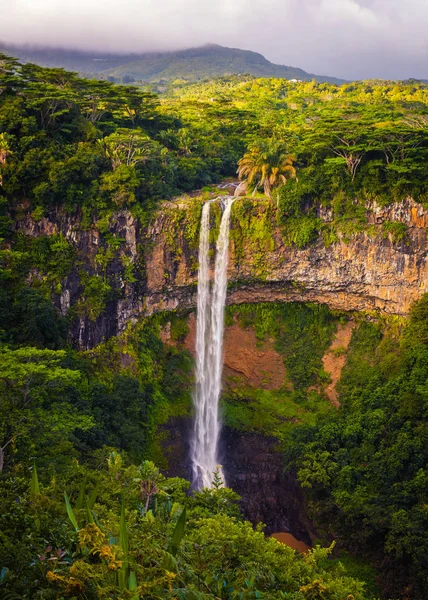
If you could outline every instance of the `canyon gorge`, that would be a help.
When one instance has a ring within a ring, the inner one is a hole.
[[[285,242],[270,203],[238,198],[232,212],[227,305],[267,303],[318,303],[347,315],[345,324],[336,324],[336,334],[323,356],[323,363],[331,382],[323,389],[329,402],[337,407],[336,385],[346,358],[334,351],[345,351],[351,339],[354,316],[363,313],[370,319],[380,315],[405,317],[412,303],[428,291],[428,262],[426,238],[428,211],[409,198],[403,203],[384,208],[374,204],[367,205],[365,230],[339,236],[335,242],[327,245],[321,236],[307,247],[299,248]],[[73,344],[81,350],[91,350],[115,336],[122,336],[140,320],[156,314],[171,313],[186,322],[187,331],[181,345],[194,355],[196,330],[195,313],[197,291],[199,222],[202,205],[208,198],[183,198],[164,204],[146,228],[129,211],[120,211],[111,215],[108,227],[103,230],[94,222],[83,228],[78,217],[60,211],[37,221],[27,215],[17,220],[19,233],[31,237],[62,235],[76,252],[72,270],[62,281],[61,292],[54,297],[57,308],[65,315],[73,315],[70,332]],[[221,459],[230,484],[241,495],[244,512],[254,523],[261,520],[267,524],[267,532],[290,531],[300,540],[310,544],[313,533],[304,513],[302,493],[292,473],[283,473],[277,439],[256,431],[238,431],[226,423],[220,442]],[[258,340],[252,327],[244,327],[234,319],[226,324],[225,336],[224,385],[229,389],[279,390],[288,381],[283,356],[275,349],[274,339]],[[189,417],[174,417],[160,427],[164,433],[162,449],[168,474],[192,478],[189,461],[191,426]],[[109,281],[112,292],[97,315],[84,313],[82,271]],[[398,241],[383,231],[383,222],[404,223],[406,235]],[[98,258],[109,246],[109,235],[121,241],[101,268]],[[176,345],[167,322],[161,332],[163,343]],[[217,235],[220,212],[211,214],[213,236]],[[331,211],[318,210],[320,218],[326,225],[332,221]],[[245,225],[239,218],[239,205],[245,203]],[[126,366],[132,360],[125,352],[121,363]],[[30,276],[35,280],[44,276],[34,270]]]

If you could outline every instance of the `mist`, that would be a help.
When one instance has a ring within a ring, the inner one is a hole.
[[[409,77],[428,78],[428,2],[424,0],[302,0],[216,0],[125,0],[74,0],[73,4],[54,0],[0,0],[3,7],[0,25],[0,40],[7,44],[30,44],[96,51],[125,53],[182,49],[211,42],[260,52],[273,62],[302,68],[312,73],[323,74],[349,79],[382,78],[400,79]]]

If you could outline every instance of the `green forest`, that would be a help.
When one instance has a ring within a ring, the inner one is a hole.
[[[354,328],[338,388],[340,408],[332,408],[323,391],[329,379],[321,361],[339,323],[347,323],[351,315],[310,303],[245,304],[227,307],[226,321],[253,330],[259,343],[269,338],[283,358],[289,380],[280,391],[227,389],[222,399],[225,424],[239,432],[254,432],[277,439],[284,467],[299,483],[317,538],[313,549],[303,555],[265,535],[262,524],[250,524],[240,510],[240,497],[213,472],[213,487],[192,494],[188,480],[168,476],[161,428],[175,417],[190,418],[194,360],[185,344],[188,310],[142,316],[123,333],[85,350],[72,343],[69,332],[79,318],[95,323],[110,302],[127,293],[110,267],[116,259],[126,285],[140,283],[144,295],[145,263],[154,217],[184,196],[192,207],[176,221],[191,246],[197,248],[201,202],[225,193],[214,186],[225,180],[239,183],[241,195],[234,208],[231,237],[236,252],[250,247],[264,277],[263,256],[270,247],[273,227],[279,228],[285,247],[307,249],[320,240],[327,247],[357,235],[377,235],[367,218],[367,207],[399,205],[410,197],[423,209],[428,207],[428,86],[418,82],[367,81],[341,85],[233,76],[197,83],[175,82],[159,97],[148,89],[82,78],[74,73],[27,64],[0,53],[0,599],[155,599],[425,600],[428,583],[428,295],[421,296],[407,318],[368,313],[353,314]],[[77,247],[58,230],[30,236],[19,229],[22,223],[66,222],[77,218],[80,231],[96,232],[101,244],[94,260],[84,263]],[[127,212],[145,232],[136,263],[119,253],[123,241],[112,229],[118,215]],[[407,248],[407,223],[393,220],[382,223],[382,237]],[[64,312],[59,311],[59,300],[72,273],[78,273],[79,299]],[[167,325],[173,345],[161,336]],[[332,214],[328,223],[320,217],[324,210]]]

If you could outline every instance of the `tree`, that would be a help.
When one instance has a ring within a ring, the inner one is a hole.
[[[11,154],[10,146],[8,142],[8,138],[6,133],[0,133],[0,186],[2,186],[2,178],[1,171],[2,167],[6,164],[7,157]]]
[[[123,164],[129,167],[145,162],[155,149],[155,143],[140,129],[129,130],[127,129],[119,129],[114,133],[99,141],[99,145],[106,157],[111,161],[113,171],[118,167]]]
[[[33,435],[38,429],[66,436],[78,428],[85,429],[92,427],[92,419],[84,415],[78,415],[67,401],[65,393],[68,388],[76,386],[81,377],[80,372],[63,367],[62,363],[65,358],[65,351],[41,350],[29,347],[13,350],[2,347],[2,370],[0,378],[0,473],[4,468],[6,450],[15,445],[17,440],[29,436],[33,437],[32,442],[37,446],[38,440]]]
[[[130,120],[134,127],[140,124],[144,121],[149,121],[154,118],[154,114],[159,103],[156,96],[154,94],[147,92],[143,92],[138,88],[130,86],[116,86],[116,91],[122,95],[123,109],[124,113]]]
[[[286,183],[287,179],[296,177],[296,170],[293,164],[295,161],[295,157],[288,153],[284,145],[280,141],[270,140],[257,142],[251,145],[248,151],[238,162],[238,168],[237,172],[240,180],[244,180],[247,186],[255,185],[253,192],[253,196],[258,188],[263,186],[264,192],[268,198],[272,199],[272,190],[277,187]]]
[[[21,87],[22,83],[20,78],[16,72],[19,66],[19,62],[15,59],[1,52],[0,53],[0,96],[4,95],[13,94]]]
[[[77,99],[75,85],[77,77],[74,73],[67,72],[63,69],[51,69],[32,64],[26,64],[21,67],[22,74],[26,81],[25,93],[27,105],[37,116],[41,129],[53,131],[61,130],[65,132],[64,127],[68,130],[76,108]]]
[[[345,166],[353,183],[354,182],[357,171],[364,157],[371,148],[377,145],[372,126],[370,114],[368,115],[345,111],[326,116],[315,125],[313,133],[308,135],[306,141],[311,153],[327,153],[325,164],[333,168]]]
[[[112,83],[104,81],[86,80],[82,79],[77,82],[77,91],[79,95],[79,103],[81,111],[84,116],[89,122],[94,124],[99,122],[110,112],[123,104],[123,100],[118,91]]]

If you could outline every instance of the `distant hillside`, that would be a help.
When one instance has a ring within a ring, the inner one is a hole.
[[[107,69],[118,67],[141,57],[141,55],[133,54],[123,55],[107,53],[88,52],[56,48],[37,48],[29,46],[22,46],[2,44],[0,40],[0,50],[19,59],[22,62],[31,62],[43,66],[52,68],[61,67],[71,71],[77,72],[83,75],[97,75]]]
[[[259,77],[276,77],[288,79],[309,80],[341,84],[345,81],[333,77],[314,75],[297,68],[272,63],[259,53],[233,48],[229,48],[213,44],[181,51],[123,55],[94,53],[57,49],[34,49],[29,47],[3,46],[4,50],[24,61],[51,67],[62,67],[82,73],[122,82],[142,81],[146,82],[171,81],[178,79],[194,81],[232,74],[249,74]]]

